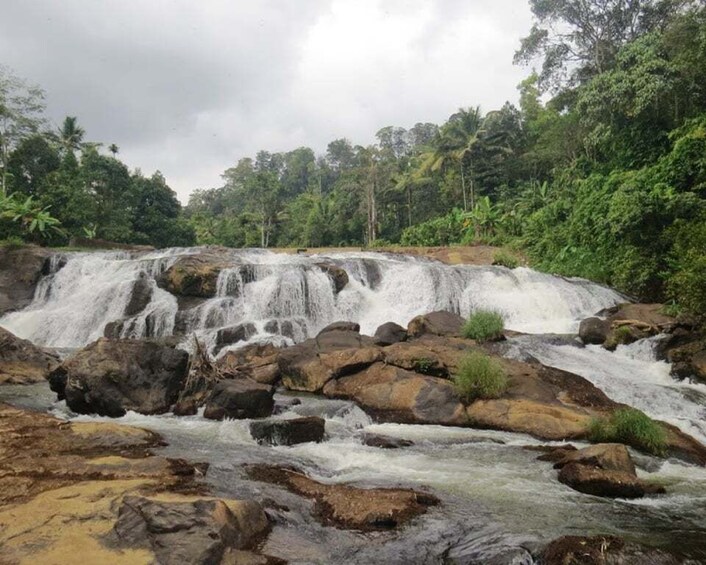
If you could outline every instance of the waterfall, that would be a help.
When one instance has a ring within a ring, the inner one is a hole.
[[[353,252],[311,256],[292,255],[253,250],[219,250],[230,267],[220,270],[214,297],[186,305],[156,284],[159,277],[182,256],[202,253],[200,248],[162,250],[149,253],[112,252],[66,253],[54,256],[49,273],[39,282],[33,302],[24,310],[7,314],[0,321],[1,326],[40,345],[56,347],[81,347],[107,333],[124,337],[159,337],[182,334],[186,345],[192,333],[200,337],[215,351],[219,330],[243,324],[246,341],[298,342],[316,334],[322,327],[338,319],[359,322],[363,333],[372,334],[378,325],[391,321],[406,325],[414,316],[436,310],[449,310],[465,316],[479,308],[498,310],[505,316],[507,328],[530,333],[575,333],[579,320],[624,300],[614,291],[584,280],[555,277],[525,268],[510,269],[491,266],[449,266],[431,260],[388,254]],[[337,294],[329,275],[320,267],[322,263],[345,269],[349,276],[349,284]],[[138,282],[149,296],[146,303],[137,313],[130,313]]]

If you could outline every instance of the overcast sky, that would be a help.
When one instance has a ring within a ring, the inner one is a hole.
[[[517,84],[529,71],[512,65],[512,55],[532,24],[526,0],[3,0],[0,21],[0,63],[11,67],[16,74],[42,86],[46,90],[49,118],[58,125],[65,115],[76,115],[90,140],[118,144],[121,158],[131,167],[140,167],[146,175],[160,169],[184,203],[193,189],[220,186],[220,174],[242,157],[254,155],[257,150],[286,151],[306,144],[321,154],[329,141],[345,136],[355,144],[372,143],[376,130],[388,125],[411,127],[417,122],[441,123],[458,108],[479,104],[484,111],[500,107],[506,100],[517,102]]]

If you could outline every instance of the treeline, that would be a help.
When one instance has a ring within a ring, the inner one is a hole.
[[[84,140],[86,134],[74,117],[67,117],[58,128],[50,129],[44,116],[44,95],[41,89],[27,84],[7,70],[0,68],[0,239],[11,242],[30,241],[59,246],[68,244],[74,237],[102,239],[121,243],[144,244],[160,247],[193,245],[196,240],[194,230],[183,216],[180,202],[159,171],[147,178],[139,170],[131,172],[117,157],[119,149],[114,143],[107,147],[109,155],[102,154],[102,144]]]
[[[196,231],[198,242],[242,246],[442,245],[479,242],[510,244],[524,249],[539,268],[566,275],[583,276],[607,283],[642,299],[670,299],[695,312],[706,313],[706,9],[702,0],[529,0],[536,22],[516,55],[516,63],[541,61],[541,68],[521,83],[519,109],[508,103],[486,114],[476,107],[461,109],[442,125],[418,124],[408,130],[389,126],[378,131],[374,146],[354,146],[344,138],[331,142],[323,156],[303,147],[287,153],[259,152],[254,159],[244,158],[223,174],[224,186],[194,192],[185,212]]]

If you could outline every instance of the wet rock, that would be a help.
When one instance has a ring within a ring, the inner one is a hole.
[[[408,489],[365,489],[342,485],[328,485],[317,482],[296,471],[264,465],[253,465],[248,468],[248,474],[252,479],[280,485],[300,495],[314,500],[314,514],[317,519],[326,525],[342,528],[366,531],[394,529],[426,512],[428,508],[439,503],[438,499],[432,495]]]
[[[31,245],[18,247],[5,246],[0,248],[0,316],[9,311],[20,310],[31,303],[38,282],[42,275],[47,274],[47,265],[52,252],[47,249]]]
[[[363,445],[385,449],[394,449],[412,446],[415,444],[412,441],[393,437],[366,433],[363,437]]]
[[[582,320],[579,326],[579,336],[584,344],[597,344],[599,345],[604,343],[610,330],[610,322],[596,317],[593,317]]]
[[[58,366],[60,361],[57,355],[36,346],[29,341],[21,339],[5,329],[0,327],[0,384],[26,384],[44,381]]]
[[[277,335],[281,335],[288,338],[293,339],[295,338],[295,330],[294,325],[292,321],[286,320],[281,321],[277,320],[270,320],[265,324],[264,329],[266,332]]]
[[[140,272],[132,287],[130,295],[130,299],[123,313],[124,317],[131,317],[136,315],[143,311],[150,302],[152,298],[154,289],[152,284],[152,280],[144,272]]]
[[[216,363],[217,368],[224,374],[231,377],[245,376],[260,383],[271,385],[278,381],[280,374],[278,359],[279,350],[271,344],[263,344],[256,343],[225,353]]]
[[[544,548],[539,557],[542,565],[671,565],[679,565],[683,561],[663,551],[627,542],[620,538],[613,536],[595,536],[591,537],[575,536],[565,536],[551,542]]]
[[[253,422],[250,425],[250,432],[252,436],[259,444],[280,445],[292,445],[301,443],[312,442],[318,443],[323,441],[325,433],[325,422],[321,417],[306,417],[282,420],[273,420]]]
[[[250,323],[245,323],[229,327],[220,329],[217,332],[215,341],[214,354],[217,354],[222,348],[242,341],[246,341],[252,337],[257,331],[254,325]]]
[[[407,332],[410,337],[417,337],[426,334],[445,336],[460,336],[462,327],[466,321],[461,316],[447,311],[438,311],[413,318],[408,325]]]
[[[187,374],[188,353],[147,340],[111,340],[102,338],[75,354],[63,363],[58,370],[66,376],[64,394],[68,405],[74,412],[119,417],[131,410],[144,414],[157,414],[167,412],[176,400]]]
[[[421,374],[447,378],[454,372],[465,352],[437,343],[430,343],[431,340],[424,339],[410,342],[401,342],[385,347],[384,354],[386,363],[404,369]]]
[[[208,419],[219,420],[227,418],[241,419],[252,418],[263,418],[271,415],[274,407],[273,392],[272,387],[257,382],[245,377],[221,380],[214,387],[206,402],[204,417]]]
[[[580,492],[596,496],[615,498],[641,498],[648,494],[657,494],[666,492],[663,487],[648,483],[636,477],[634,473],[604,469],[575,462],[570,462],[562,467],[558,477],[560,482]]]
[[[421,375],[383,363],[376,363],[363,371],[351,376],[339,378],[328,382],[322,391],[327,397],[352,400],[378,420],[388,422],[423,424],[464,425],[468,422],[464,407],[459,398],[453,385],[447,380]]]
[[[149,548],[155,555],[159,563],[181,565],[188,563],[201,564],[221,563],[227,549],[252,548],[268,529],[267,519],[262,508],[256,502],[249,502],[200,499],[183,502],[178,500],[163,500],[138,496],[128,496],[123,499],[114,528],[114,532],[121,546]]]
[[[640,303],[620,305],[609,312],[608,319],[611,323],[630,321],[642,326],[646,328],[650,326],[655,334],[662,330],[670,328],[677,322],[676,318],[667,315],[663,313],[664,304],[655,303],[647,304]]]
[[[326,333],[336,331],[347,332],[351,332],[360,333],[360,325],[357,323],[345,321],[338,321],[330,324],[325,327],[318,333],[317,337],[319,337]]]
[[[376,329],[374,336],[375,344],[383,346],[391,345],[396,343],[405,341],[407,338],[407,330],[401,326],[393,322],[389,322],[384,324],[383,324]]]
[[[158,285],[173,294],[181,296],[203,298],[210,298],[216,295],[218,276],[223,269],[233,266],[225,260],[223,256],[214,250],[210,250],[197,254],[180,256],[173,265],[166,270],[157,280]]]
[[[672,365],[672,375],[680,379],[689,379],[698,382],[706,383],[706,341],[694,336],[693,341],[675,347],[669,348],[666,352],[666,358]]]
[[[597,444],[578,450],[569,452],[563,457],[555,462],[554,469],[560,469],[571,463],[576,463],[611,471],[617,471],[636,476],[635,466],[627,449],[623,444],[611,443],[613,444]]]
[[[343,268],[333,264],[327,263],[317,263],[316,266],[329,276],[333,284],[335,293],[338,294],[346,287],[349,281],[348,273]]]

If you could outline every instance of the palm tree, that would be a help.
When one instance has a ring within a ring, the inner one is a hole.
[[[65,150],[72,153],[77,150],[81,149],[83,145],[83,140],[85,133],[84,129],[77,125],[77,117],[70,116],[66,116],[63,123],[58,132],[59,136],[59,141]]]
[[[108,148],[109,151],[115,159],[119,151],[119,147],[114,143],[112,143]]]

